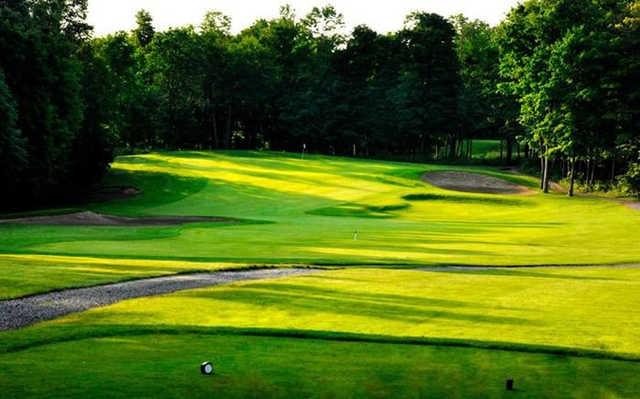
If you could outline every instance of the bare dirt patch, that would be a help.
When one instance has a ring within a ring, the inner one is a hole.
[[[437,187],[450,190],[475,193],[498,194],[528,194],[534,192],[525,187],[497,178],[474,173],[458,172],[429,172],[422,175],[422,180]]]
[[[6,224],[11,223],[18,224],[41,225],[82,226],[155,226],[178,225],[189,223],[202,222],[227,222],[231,219],[216,217],[190,216],[162,216],[140,217],[128,217],[107,215],[86,211],[67,214],[46,216],[38,216],[9,219],[0,220],[0,224]]]
[[[636,201],[625,201],[624,204],[628,207],[632,209],[640,211],[640,202]]]

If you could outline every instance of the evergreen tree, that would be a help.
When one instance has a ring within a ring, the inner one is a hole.
[[[150,44],[155,34],[155,29],[153,25],[153,20],[151,14],[145,10],[141,10],[136,13],[135,17],[137,26],[134,33],[139,45],[142,47],[145,47]]]

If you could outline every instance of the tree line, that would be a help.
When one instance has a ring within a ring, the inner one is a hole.
[[[576,179],[591,187],[600,182],[615,183],[617,175],[623,185],[637,192],[640,185],[639,163],[640,139],[640,92],[638,84],[640,80],[640,2],[627,0],[569,1],[562,0],[530,0],[513,9],[502,24],[496,29],[500,45],[500,81],[497,86],[498,92],[517,100],[517,121],[522,127],[522,139],[540,159],[541,187],[547,193],[552,173],[568,179],[569,195],[573,195]]]
[[[136,29],[93,39],[86,21],[87,0],[0,0],[0,171],[0,179],[8,191],[2,202],[24,204],[79,191],[97,182],[107,170],[116,150],[125,152],[152,149],[265,149],[415,160],[454,160],[471,157],[473,138],[499,138],[506,143],[506,162],[512,162],[514,147],[522,146],[527,162],[541,168],[541,187],[547,191],[551,177],[593,185],[604,181],[637,190],[640,183],[638,116],[638,61],[637,46],[640,9],[638,0],[528,0],[511,11],[503,22],[495,27],[459,16],[448,18],[418,11],[409,15],[402,30],[384,35],[362,25],[346,35],[343,16],[332,6],[317,8],[299,18],[289,6],[282,7],[278,18],[258,21],[235,35],[231,31],[231,18],[214,11],[207,13],[201,24],[157,32],[148,11],[136,13]]]

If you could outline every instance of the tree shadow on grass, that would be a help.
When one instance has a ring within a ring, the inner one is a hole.
[[[343,217],[366,218],[383,219],[397,217],[392,212],[408,209],[411,205],[407,204],[396,204],[379,206],[354,203],[346,203],[331,207],[319,208],[305,212],[310,215],[319,216]]]
[[[428,243],[421,245],[387,245],[384,241],[380,242],[370,241],[362,245],[348,245],[346,238],[344,242],[336,241],[327,246],[299,246],[295,252],[306,256],[307,259],[315,259],[314,264],[338,265],[343,264],[383,263],[392,265],[409,263],[418,264],[421,260],[424,264],[425,256],[429,255],[438,256],[457,257],[483,256],[496,258],[506,256],[506,255],[490,251],[453,248],[435,248],[428,245]],[[317,259],[320,257],[328,257],[327,261]],[[336,260],[337,256],[340,261]]]
[[[505,310],[510,310],[529,311],[527,309],[499,306],[488,306],[466,301],[436,298],[431,298],[422,296],[393,294],[385,293],[374,293],[359,291],[353,287],[349,287],[339,291],[335,289],[304,285],[300,285],[287,283],[264,283],[246,284],[255,288],[277,291],[285,290],[290,293],[302,295],[306,295],[325,296],[332,297],[339,293],[340,298],[383,304],[420,307],[474,308],[481,308]],[[324,275],[322,273],[306,275],[300,278],[320,278],[324,280],[324,284],[332,284],[336,280],[340,280],[343,278]],[[352,279],[352,281],[358,282],[362,286],[368,283],[362,279]]]
[[[360,343],[373,343],[430,346],[438,346],[445,350],[450,347],[471,348],[475,351],[480,350],[494,350],[527,353],[536,353],[546,357],[549,356],[556,361],[568,361],[567,356],[605,360],[622,361],[640,365],[640,357],[634,353],[607,352],[595,349],[561,346],[556,346],[549,344],[523,343],[504,341],[492,341],[464,338],[397,336],[308,329],[217,326],[175,325],[155,322],[144,325],[136,325],[128,323],[114,323],[108,319],[104,319],[99,323],[86,322],[81,325],[74,323],[40,325],[24,330],[4,332],[0,341],[0,354],[10,354],[39,347],[89,339],[114,338],[122,339],[128,337],[162,335],[228,336],[260,337],[280,339],[288,338],[315,341],[323,344],[329,341],[338,341]],[[153,339],[147,339],[152,352],[154,348]]]
[[[95,226],[60,226],[38,225],[8,225],[0,226],[0,253],[38,253],[47,254],[47,251],[39,251],[28,248],[40,245],[76,241],[92,241],[96,240],[123,241],[122,242],[167,239],[179,236],[182,227],[178,226],[160,227],[131,227]]]
[[[520,199],[497,198],[491,197],[481,197],[457,195],[446,195],[430,193],[421,193],[417,194],[409,194],[402,197],[404,200],[413,202],[420,201],[439,201],[470,204],[495,205],[505,205],[514,206],[523,205],[532,206],[530,202],[525,202]]]
[[[353,172],[343,172],[344,175],[352,178],[362,180],[385,184],[393,186],[406,188],[419,187],[420,183],[417,179],[415,182],[409,179],[402,177],[396,177],[389,175],[369,173]]]
[[[204,178],[195,178],[166,173],[156,172],[132,171],[113,169],[105,180],[104,185],[132,186],[143,190],[140,195],[126,199],[95,204],[90,208],[100,210],[106,209],[124,214],[135,213],[144,214],[146,209],[179,201],[203,190],[208,185],[208,180]]]
[[[557,222],[519,222],[499,221],[495,222],[487,221],[455,221],[437,222],[436,220],[435,224],[457,225],[488,226],[492,227],[507,228],[553,228],[564,225],[567,223]]]
[[[473,240],[477,241],[479,235],[489,233],[494,233],[509,234],[511,230],[524,229],[553,229],[564,225],[564,223],[555,223],[503,222],[481,221],[458,221],[454,220],[436,221],[427,220],[422,222],[418,225],[400,225],[394,229],[383,232],[380,238],[388,240],[412,242],[416,241],[425,242],[432,240],[436,242],[443,240],[453,240],[458,243],[464,239],[465,244],[469,240]],[[527,242],[525,246],[539,246],[535,243]],[[363,238],[367,232],[362,228]]]
[[[382,295],[378,300],[375,295],[331,290],[301,285],[283,284],[250,284],[236,287],[232,290],[225,290],[186,292],[180,295],[188,297],[221,301],[280,308],[288,312],[294,313],[298,310],[316,313],[331,313],[343,316],[370,317],[374,320],[379,319],[418,324],[429,322],[429,320],[438,319],[488,324],[539,325],[536,321],[521,317],[489,315],[485,313],[469,313],[455,312],[449,309],[473,308],[473,304],[455,301],[437,299],[408,297],[395,295],[389,296]]]
[[[539,271],[523,270],[512,268],[506,268],[502,269],[494,268],[484,268],[478,267],[477,271],[470,267],[466,267],[463,269],[457,269],[446,267],[434,267],[421,270],[424,272],[447,273],[458,274],[484,276],[496,276],[522,278],[522,277],[539,278],[566,280],[597,281],[626,281],[623,279],[608,277],[598,277],[582,276],[554,273],[548,273]]]

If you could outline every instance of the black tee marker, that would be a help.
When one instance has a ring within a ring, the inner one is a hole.
[[[515,390],[514,389],[514,380],[512,379],[507,379],[506,382],[506,390],[511,391]]]

